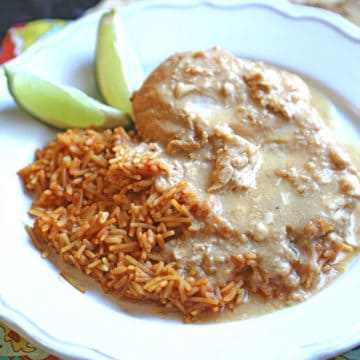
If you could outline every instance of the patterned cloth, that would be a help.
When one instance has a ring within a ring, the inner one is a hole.
[[[15,25],[8,30],[6,35],[2,42],[0,49],[0,64],[1,64],[17,56],[29,47],[33,43],[41,38],[49,36],[55,32],[59,31],[66,24],[66,20],[38,20],[26,23],[20,23]]]
[[[50,35],[64,27],[67,22],[63,20],[38,20],[33,22],[18,24],[9,29],[5,37],[2,42],[0,49],[0,64],[1,64],[15,57],[21,53],[33,43],[39,39]],[[49,353],[30,343],[4,324],[0,322],[0,360],[58,360],[59,358]],[[334,360],[360,360],[360,348],[336,357]]]
[[[33,345],[23,338],[19,336],[16,332],[12,330],[5,325],[0,322],[0,359],[3,360],[58,360],[59,358],[55,356],[51,355],[45,351]]]

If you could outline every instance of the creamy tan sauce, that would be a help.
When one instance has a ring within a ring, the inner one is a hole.
[[[208,315],[200,320],[202,322],[219,322],[241,320],[266,314],[284,307],[283,303],[277,299],[265,299],[261,297],[254,297],[252,301],[245,304],[230,311],[228,310],[224,311],[220,314]],[[322,119],[326,124],[333,131],[340,121],[337,115],[333,104],[320,92],[312,88],[311,89],[311,102],[318,112]],[[346,149],[355,165],[359,168],[360,166],[360,148],[358,144],[350,143],[341,143]],[[329,279],[324,279],[320,282],[323,285],[309,292],[308,296],[312,296],[321,289],[321,287],[329,284]],[[360,239],[360,229],[358,225],[353,236],[357,239]],[[345,269],[346,262],[341,270],[339,266],[339,272],[331,274],[333,279]],[[353,255],[349,257],[347,261],[349,262],[358,254],[357,250]],[[356,217],[360,218],[359,212]],[[231,201],[236,201],[236,199]]]
[[[211,211],[207,218],[198,217],[199,231],[169,239],[162,254],[168,262],[175,261],[183,276],[207,277],[214,286],[221,283],[233,282],[240,288],[234,317],[239,318],[267,312],[281,305],[306,299],[309,295],[325,286],[358,247],[358,199],[360,195],[359,174],[348,155],[338,143],[329,129],[336,116],[332,106],[317,92],[311,92],[306,84],[297,76],[266,65],[235,58],[217,48],[204,52],[177,54],[166,61],[151,75],[133,99],[135,120],[138,132],[144,140],[160,143],[160,151],[172,170],[168,178],[159,179],[159,187],[184,179],[203,201],[209,204]]]
[[[356,166],[358,169],[360,166],[360,148],[359,144],[349,143],[344,143],[342,144],[349,154],[353,162]]]

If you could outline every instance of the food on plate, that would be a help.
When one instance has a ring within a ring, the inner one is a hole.
[[[86,128],[90,126],[105,127],[103,128],[121,126],[128,128],[132,126],[132,121],[126,113],[106,105],[90,97],[76,88],[60,85],[42,78],[36,75],[21,71],[17,71],[9,68],[5,68],[5,73],[7,78],[8,88],[12,96],[20,108],[36,118],[52,126],[65,129],[71,127]]]
[[[95,71],[96,81],[100,92],[105,102],[110,105],[128,114],[132,114],[132,107],[130,97],[134,89],[138,88],[143,80],[143,76],[142,69],[137,57],[134,52],[122,30],[120,19],[117,15],[115,9],[103,14],[100,20],[97,36],[95,63]]]
[[[152,72],[132,98],[136,132],[126,133],[121,127],[112,130],[84,129],[69,129],[36,152],[36,161],[19,171],[26,188],[36,194],[30,212],[35,218],[32,235],[39,247],[53,247],[64,262],[71,264],[100,283],[104,291],[126,299],[156,303],[182,312],[187,321],[211,312],[220,313],[224,308],[233,309],[260,298],[285,304],[301,301],[328,283],[358,250],[358,229],[360,188],[359,173],[311,103],[311,94],[308,87],[298,76],[262,63],[239,59],[219,47],[205,51],[190,51],[173,55]]]

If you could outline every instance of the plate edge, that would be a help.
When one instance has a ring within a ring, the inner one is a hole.
[[[262,7],[274,10],[282,15],[298,19],[309,19],[320,22],[335,29],[349,40],[354,41],[360,44],[360,28],[358,28],[349,21],[338,15],[325,10],[308,7],[300,5],[292,4],[284,0],[259,0],[253,1],[249,0],[227,1],[216,0],[212,1],[193,0],[185,1],[177,0],[170,2],[170,0],[148,0],[145,2],[140,2],[121,9],[126,14],[133,11],[141,11],[158,6],[170,6],[176,8],[180,8],[192,6],[213,6],[221,8],[245,6],[256,7]],[[6,324],[8,324],[19,332],[25,334],[26,337],[48,349],[52,352],[56,352],[63,357],[71,359],[82,359],[84,356],[93,358],[110,359],[115,359],[107,355],[98,351],[98,350],[76,344],[71,344],[52,337],[44,330],[40,328],[24,315],[6,304],[0,292],[0,319]],[[62,30],[48,38],[41,39],[16,58],[8,62],[11,65],[26,62],[28,58],[33,58],[39,52],[51,44],[55,44],[84,24],[94,21],[107,10],[103,10],[83,17],[70,23]],[[315,356],[334,355],[342,351],[348,350],[352,345],[347,344],[336,348],[336,352],[332,352],[327,348],[323,349],[327,344],[322,344],[321,350],[317,349]],[[360,339],[360,328],[358,331],[351,333],[351,338]],[[14,315],[28,326],[20,326],[21,321],[13,322]],[[303,354],[307,360],[314,357],[312,356]],[[76,348],[78,356],[74,357],[74,348]],[[31,333],[38,333],[38,337],[32,336]],[[0,65],[0,71],[4,66]],[[4,76],[1,72],[0,76]]]

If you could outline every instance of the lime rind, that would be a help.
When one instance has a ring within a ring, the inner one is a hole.
[[[132,115],[132,105],[130,99],[133,91],[140,85],[143,80],[143,74],[141,66],[134,50],[131,46],[122,28],[121,20],[114,9],[103,14],[100,20],[97,37],[95,67],[96,81],[101,95],[104,101],[109,105]]]
[[[81,91],[79,89],[54,83],[32,74],[24,72],[14,71],[4,66],[9,91],[17,105],[32,116],[52,126],[59,128],[65,128],[74,127],[85,128],[90,126],[101,127],[109,127],[122,126],[128,128],[132,126],[132,121],[125,113],[103,104],[87,95]]]

